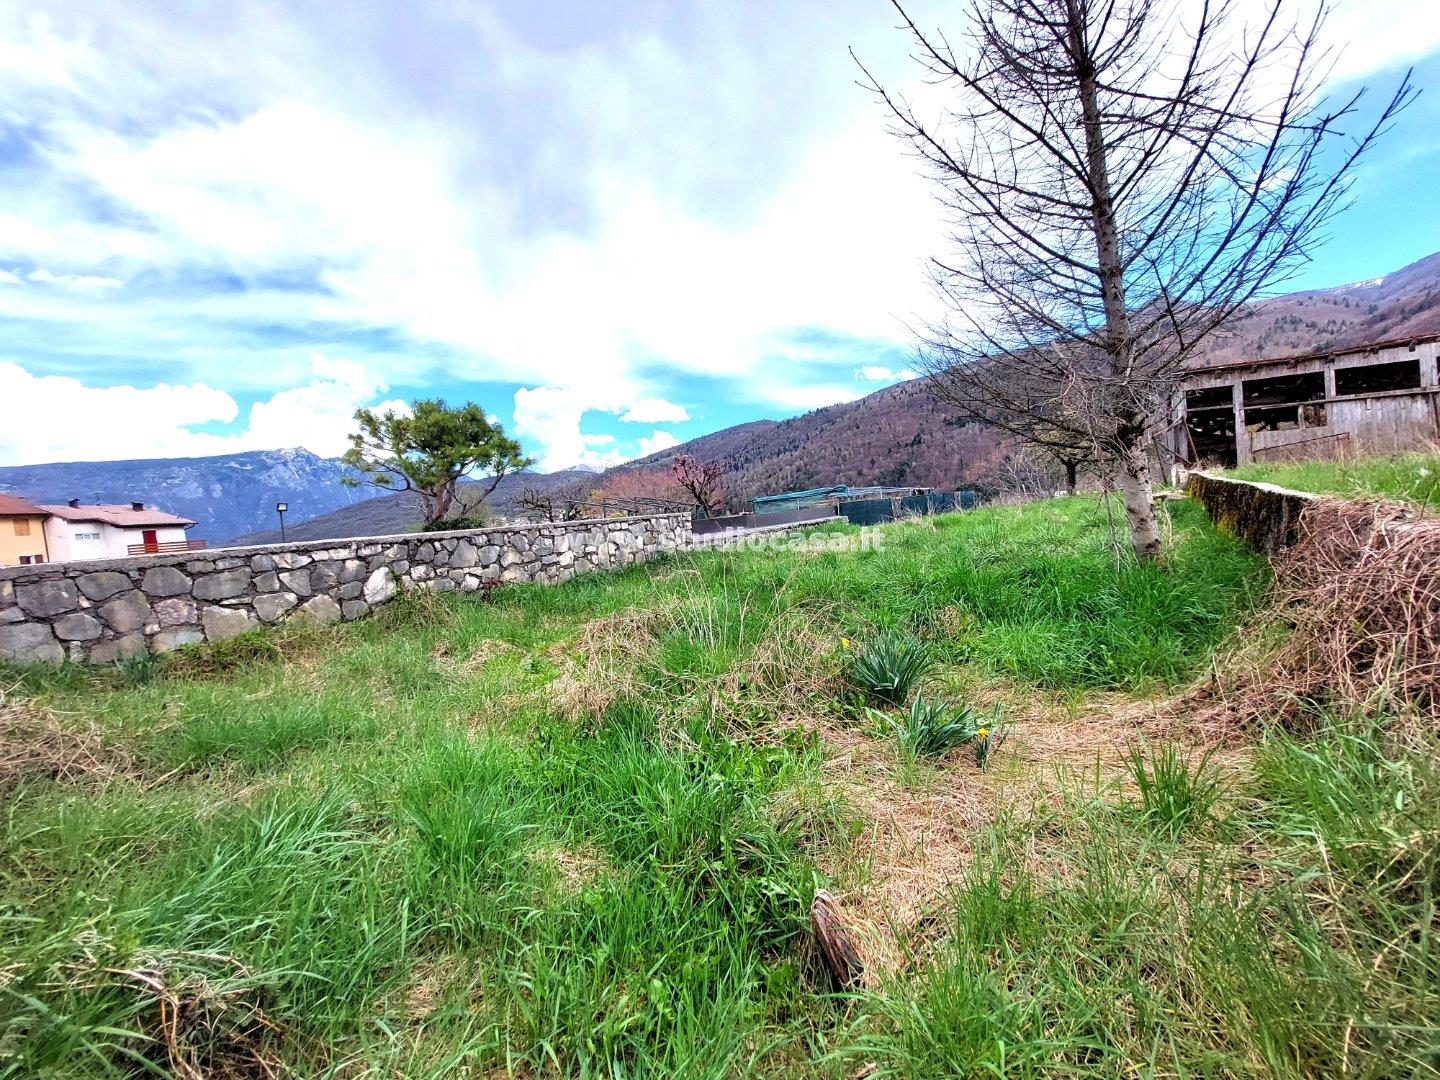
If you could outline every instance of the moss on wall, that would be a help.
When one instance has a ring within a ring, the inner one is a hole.
[[[1204,473],[1194,473],[1188,478],[1185,489],[1187,495],[1201,503],[1214,521],[1223,529],[1243,539],[1259,551],[1270,554],[1290,545],[1296,539],[1299,516],[1316,496],[1267,484],[1228,479]]]

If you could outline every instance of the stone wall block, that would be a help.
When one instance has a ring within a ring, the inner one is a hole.
[[[54,621],[53,628],[56,635],[62,641],[91,641],[101,636],[103,628],[99,620],[89,613],[79,611],[62,616]]]
[[[313,564],[309,571],[309,579],[311,591],[316,594],[333,592],[340,582],[342,573],[342,566],[338,560],[332,559]]]
[[[230,608],[218,606],[206,606],[201,613],[201,623],[206,639],[212,641],[222,641],[236,636],[256,627],[258,623],[253,613],[241,608]]]
[[[136,630],[140,630],[151,617],[152,609],[143,592],[137,589],[111,599],[100,605],[98,610],[110,628],[117,633],[125,633]]]
[[[372,573],[364,584],[363,595],[366,602],[373,605],[384,602],[394,595],[397,586],[394,577],[388,568],[383,566],[378,568]]]
[[[254,600],[253,606],[256,614],[264,623],[274,623],[299,603],[299,599],[293,592],[278,592],[259,595]]]
[[[187,594],[191,591],[192,583],[187,575],[174,566],[157,566],[146,569],[141,580],[141,589],[151,598],[160,598]]]
[[[102,571],[80,575],[76,582],[81,593],[92,601],[101,601],[132,587],[132,583],[128,575],[114,571]]]
[[[153,612],[161,628],[171,628],[195,623],[199,620],[197,606],[193,600],[187,597],[173,597],[157,601],[153,606]]]
[[[151,640],[151,646],[154,651],[162,653],[172,651],[185,645],[198,643],[204,640],[204,632],[197,627],[184,627],[160,631]]]
[[[52,616],[75,610],[78,606],[78,590],[74,582],[66,579],[51,579],[29,584],[23,584],[16,587],[15,598],[18,605],[28,616]]]
[[[147,652],[147,645],[145,635],[140,633],[133,633],[98,642],[90,647],[87,659],[91,664],[106,664]]]
[[[12,660],[23,663],[42,662],[58,662],[64,657],[64,653],[50,626],[44,623],[32,622],[0,626],[0,658]]]
[[[284,571],[279,574],[280,580],[287,589],[302,598],[312,595],[313,590],[311,586],[311,571],[307,568],[290,571]]]
[[[328,623],[338,621],[341,617],[341,608],[335,600],[328,596],[319,595],[312,598],[299,606],[296,612],[296,617],[302,617],[320,623]]]
[[[193,594],[198,598],[204,600],[220,600],[245,593],[251,586],[251,571],[247,568],[235,568],[202,577],[196,580],[193,587]]]

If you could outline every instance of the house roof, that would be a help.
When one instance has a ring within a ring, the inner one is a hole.
[[[0,494],[0,517],[10,517],[33,516],[41,517],[46,516],[47,511],[41,507],[14,496]]]
[[[1280,365],[1292,365],[1333,359],[1355,354],[1372,353],[1403,347],[1412,347],[1440,340],[1440,332],[1386,339],[1355,345],[1325,348],[1290,355],[1236,360],[1207,366],[1202,363],[1188,364],[1182,367],[1180,377],[1207,376],[1214,373]]]
[[[40,509],[69,522],[97,522],[122,528],[169,526],[191,527],[195,521],[153,509],[134,510],[130,504],[106,505],[47,505]]]

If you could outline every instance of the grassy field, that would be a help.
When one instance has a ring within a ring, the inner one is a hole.
[[[1399,499],[1417,503],[1433,509],[1440,505],[1440,453],[1429,451],[1349,460],[1262,464],[1253,464],[1226,471],[1226,475],[1248,480],[1267,482],[1296,490],[1353,497],[1377,497]]]
[[[1264,593],[1265,567],[1184,503],[1171,504],[1166,568],[1116,567],[1101,507],[1073,499],[888,526],[879,552],[704,552],[551,588],[519,586],[482,597],[402,597],[363,623],[237,639],[148,669],[19,671],[0,711],[6,743],[0,923],[0,1076],[399,1076],[794,1077],[1431,1075],[1440,1055],[1440,951],[1433,948],[1440,786],[1435,743],[1416,726],[1338,721],[1302,738],[1188,723],[1165,699],[1198,676]],[[928,702],[954,697],[996,731],[983,772],[972,740],[934,758],[898,746],[901,710],[863,698],[847,674],[879,639],[919,642],[933,661],[920,683]],[[837,898],[868,960],[864,981],[844,989],[832,984],[809,934],[811,899],[822,886]]]

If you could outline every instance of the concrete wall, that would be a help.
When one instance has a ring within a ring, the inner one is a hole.
[[[1198,472],[1188,476],[1184,493],[1200,503],[1219,527],[1245,540],[1254,548],[1269,555],[1295,542],[1300,515],[1318,496],[1263,483],[1244,481]]]
[[[323,541],[0,569],[0,658],[24,662],[72,660],[100,664],[147,650],[162,652],[190,643],[221,640],[257,627],[300,617],[326,622],[359,617],[403,588],[475,590],[490,582],[559,582],[587,570],[616,568],[691,544],[689,514],[665,514],[633,518],[503,527],[482,530]]]

